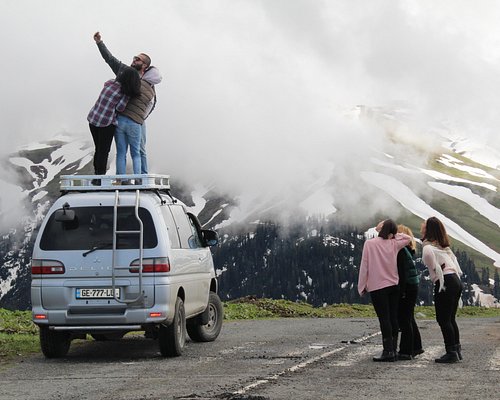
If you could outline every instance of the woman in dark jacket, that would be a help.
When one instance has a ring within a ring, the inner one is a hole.
[[[416,250],[416,243],[412,232],[407,226],[399,225],[398,232],[407,234],[412,238],[409,244],[398,252],[397,262],[400,279],[399,283],[400,289],[400,295],[398,311],[398,321],[401,333],[400,347],[397,356],[399,360],[410,360],[415,356],[423,353],[421,337],[414,315],[414,310],[418,293],[419,283],[419,275],[413,258]]]

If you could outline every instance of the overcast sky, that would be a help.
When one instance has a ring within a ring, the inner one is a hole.
[[[100,56],[92,37],[99,30],[105,43],[116,57],[127,63],[139,52],[148,53],[165,78],[157,87],[158,104],[148,123],[149,160],[153,171],[238,189],[244,185],[258,192],[314,180],[326,170],[335,170],[338,177],[353,168],[361,168],[375,148],[384,151],[384,137],[381,131],[345,117],[345,112],[357,105],[392,107],[403,104],[411,107],[424,141],[428,139],[424,132],[443,123],[464,135],[500,150],[500,2],[492,0],[415,0],[411,1],[357,0],[208,0],[204,1],[54,0],[2,0],[0,4],[0,25],[2,65],[1,86],[2,153],[15,150],[19,145],[50,138],[63,131],[90,137],[86,117],[105,81],[114,75]]]

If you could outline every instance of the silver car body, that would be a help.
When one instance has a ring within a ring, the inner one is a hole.
[[[55,201],[42,224],[35,243],[32,259],[32,280],[31,291],[33,320],[37,325],[73,332],[85,332],[145,330],[149,324],[170,324],[174,317],[174,310],[177,297],[183,298],[186,319],[199,315],[207,308],[210,290],[216,292],[217,288],[214,266],[210,250],[204,241],[199,222],[169,195],[168,176],[142,176],[144,184],[124,186],[116,186],[122,176],[109,176],[94,188],[89,180],[96,177],[63,177],[62,189],[65,194]],[[144,245],[140,246],[132,231],[141,230],[137,219],[131,218],[137,201],[143,227]],[[123,233],[129,229],[129,233],[116,234],[116,242],[111,244],[114,235],[112,214],[117,203],[117,226]],[[61,209],[63,214],[75,212],[73,221],[57,221],[57,213],[61,214]],[[132,220],[133,228],[123,228],[127,219]]]

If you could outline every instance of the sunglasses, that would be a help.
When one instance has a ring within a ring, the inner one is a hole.
[[[145,61],[138,56],[134,56],[133,59],[133,61],[141,61],[142,63],[146,63]]]

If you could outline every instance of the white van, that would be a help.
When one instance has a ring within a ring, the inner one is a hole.
[[[103,176],[61,176],[61,197],[55,201],[42,224],[34,246],[31,268],[32,276],[31,293],[33,320],[39,327],[42,352],[48,358],[66,356],[73,338],[85,338],[88,333],[96,340],[118,339],[129,331],[145,331],[146,337],[158,339],[161,354],[165,356],[177,356],[181,354],[186,340],[186,330],[193,341],[214,341],[222,328],[223,308],[217,293],[217,282],[210,248],[218,242],[215,231],[202,229],[198,219],[170,195],[169,175],[111,175]]]

